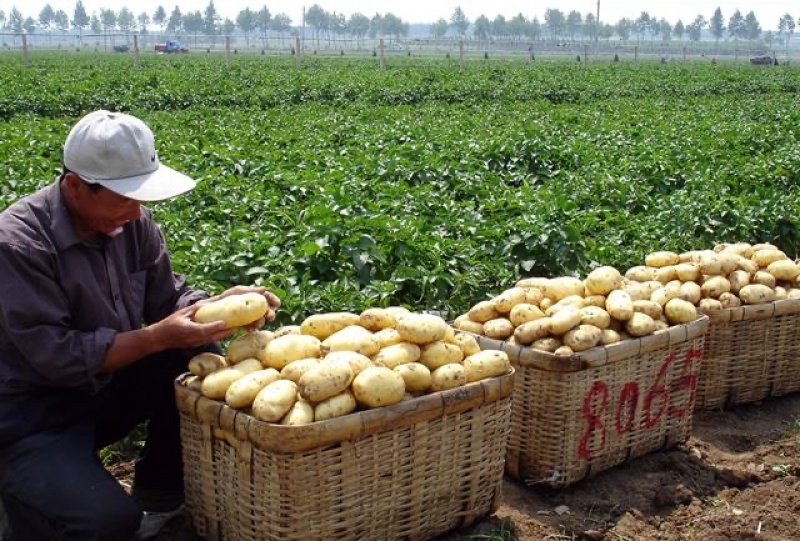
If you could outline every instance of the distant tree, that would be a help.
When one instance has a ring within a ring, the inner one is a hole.
[[[683,39],[686,29],[681,19],[679,19],[676,23],[673,29],[673,32],[675,36],[679,41]]]
[[[170,15],[167,22],[166,26],[166,30],[171,33],[178,34],[181,32],[183,23],[182,21],[183,17],[182,13],[179,7],[176,5]]]
[[[55,21],[55,12],[49,3],[44,6],[40,12],[39,17],[39,23],[43,29],[50,30],[53,25]]]
[[[256,28],[258,29],[262,39],[266,44],[267,33],[272,27],[272,17],[270,11],[265,4],[256,14],[255,23]]]
[[[598,37],[599,29],[595,15],[596,14],[591,13],[587,13],[584,19],[582,30],[583,35],[590,40],[594,40]]]
[[[139,34],[143,34],[147,33],[147,28],[150,23],[150,17],[147,13],[143,11],[137,16],[137,20],[139,25]]]
[[[126,7],[123,6],[120,10],[117,17],[117,25],[121,33],[126,34],[130,33],[134,28],[136,21],[136,19],[132,12]]]
[[[358,12],[351,15],[347,22],[347,28],[350,34],[360,40],[364,38],[369,30],[370,22],[369,18],[363,14]]]
[[[99,35],[102,31],[102,24],[100,20],[97,15],[93,12],[90,19],[89,27],[92,33]]]
[[[181,22],[182,28],[187,34],[191,34],[194,38],[194,46],[197,47],[197,36],[204,31],[204,23],[203,14],[198,10],[194,10],[186,13],[182,15]]]
[[[724,29],[723,22],[723,16],[720,8],[718,7],[715,11],[711,18],[709,22],[709,27],[712,34],[717,42],[722,38],[723,33]]]
[[[634,22],[633,26],[633,30],[637,35],[640,42],[655,21],[653,20],[648,12],[642,11],[639,16]]]
[[[744,37],[749,40],[756,41],[761,38],[762,28],[754,12],[750,11],[745,17],[744,24]]]
[[[572,41],[576,41],[575,40],[576,35],[579,31],[583,22],[581,14],[577,11],[573,10],[567,15],[566,22],[566,30]]]
[[[563,35],[566,24],[566,19],[563,13],[558,9],[548,8],[544,14],[545,21],[553,39],[558,39]]]
[[[305,24],[311,28],[316,39],[319,40],[320,35],[327,25],[328,13],[318,4],[314,4],[305,12]]]
[[[773,31],[770,30],[765,33],[764,38],[764,43],[769,47],[771,47],[775,41],[775,37]]]
[[[4,30],[6,25],[7,19],[7,18],[6,14],[4,10],[0,9],[0,30]]]
[[[477,39],[482,40],[488,40],[491,36],[491,23],[488,18],[484,15],[480,15],[475,21],[473,25],[473,34]]]
[[[391,36],[397,38],[408,34],[408,25],[403,22],[399,17],[391,13],[386,13],[383,18],[383,30],[385,35]]]
[[[431,35],[435,38],[439,39],[445,36],[449,27],[448,21],[443,18],[440,18],[434,23],[430,25],[429,30]]]
[[[110,30],[114,30],[116,26],[117,22],[117,17],[114,11],[110,9],[100,8],[100,20],[104,34],[108,34]]]
[[[536,40],[540,40],[542,37],[543,31],[541,22],[539,21],[538,17],[534,17],[534,19],[529,23],[528,28],[528,35],[531,39]]]
[[[23,28],[27,34],[34,34],[37,28],[36,26],[36,22],[33,18],[29,16],[30,17],[26,17],[23,23]]]
[[[461,7],[457,6],[451,16],[450,21],[451,25],[459,36],[464,36],[466,32],[469,27],[470,23]]]
[[[205,8],[203,21],[204,23],[204,31],[205,35],[212,36],[216,35],[218,32],[218,25],[220,18],[214,5],[213,0],[209,0],[209,4]],[[229,33],[225,34],[229,36]]]
[[[236,21],[237,25],[245,35],[246,47],[249,48],[249,39],[252,32],[256,27],[256,15],[249,7],[240,11],[237,16]]]
[[[523,14],[519,13],[509,21],[507,26],[509,35],[510,34],[514,40],[521,40],[523,36],[525,36],[527,32],[528,23]]]
[[[284,34],[289,32],[291,30],[292,20],[287,14],[283,13],[277,13],[271,20],[270,26],[272,30],[280,34]]]
[[[491,33],[494,37],[503,37],[507,35],[507,23],[505,17],[501,15],[497,15],[492,22]]]
[[[727,29],[730,37],[734,38],[736,40],[742,39],[744,36],[745,25],[744,18],[740,11],[738,8],[730,18],[728,22]]]
[[[90,26],[90,19],[84,7],[82,0],[78,0],[74,9],[74,13],[72,19],[72,25],[79,29],[79,35],[83,35],[82,34],[83,29]]]
[[[673,30],[672,26],[666,19],[662,18],[658,24],[660,28],[661,36],[661,40],[665,42],[671,41]]]
[[[616,29],[615,25],[609,24],[602,24],[600,30],[599,34],[602,39],[609,40],[614,34]]]
[[[63,33],[65,33],[68,31],[70,22],[68,16],[65,11],[61,10],[56,11],[54,19],[56,28]]]
[[[12,32],[17,33],[21,33],[24,28],[25,18],[19,10],[14,6],[11,11],[9,15],[8,22],[8,27]]]
[[[236,25],[234,21],[226,17],[222,24],[221,30],[224,35],[229,36],[235,31]],[[207,29],[207,24],[206,27]]]
[[[707,22],[702,15],[698,15],[695,19],[691,24],[687,26],[687,35],[690,41],[699,42],[702,36],[702,30],[707,26]]]
[[[778,36],[783,39],[786,45],[787,51],[788,51],[790,41],[796,27],[795,20],[791,15],[787,13],[780,18],[779,24],[778,28],[779,30]]]
[[[377,13],[370,19],[370,27],[368,33],[369,37],[373,38],[373,39],[379,36],[382,36],[384,32],[383,27],[383,16]]]
[[[159,5],[155,11],[152,18],[152,22],[160,27],[162,31],[163,31],[168,21],[167,15],[165,10],[163,6]]]
[[[629,19],[623,18],[618,21],[616,25],[615,31],[622,41],[628,41],[633,27],[633,22]]]

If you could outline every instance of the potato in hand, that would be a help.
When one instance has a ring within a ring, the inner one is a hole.
[[[267,299],[260,293],[251,292],[237,295],[231,295],[205,304],[198,308],[194,315],[194,321],[201,323],[208,323],[222,321],[230,328],[242,327],[255,322],[267,314],[269,307]]]

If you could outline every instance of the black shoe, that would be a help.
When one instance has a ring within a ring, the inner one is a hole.
[[[143,511],[154,513],[168,513],[174,511],[182,506],[185,499],[183,489],[167,489],[140,487],[134,483],[130,493],[134,499],[139,505]]]

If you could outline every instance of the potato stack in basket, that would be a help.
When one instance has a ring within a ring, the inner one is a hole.
[[[230,407],[248,411],[259,420],[287,425],[297,425],[326,420],[362,409],[388,406],[428,393],[451,389],[476,381],[505,374],[510,366],[508,355],[498,351],[481,351],[474,337],[465,333],[457,333],[441,317],[430,314],[413,313],[402,307],[369,308],[359,314],[344,312],[317,314],[308,317],[298,326],[287,326],[274,331],[262,330],[241,335],[230,343],[224,357],[206,352],[190,360],[189,368],[195,377],[188,384],[210,399],[224,400]]]
[[[699,313],[790,298],[800,298],[800,266],[772,244],[719,244],[714,249],[681,253],[662,251],[649,254],[645,259],[645,265],[631,268],[623,275],[615,268],[606,266],[595,269],[584,280],[574,277],[528,278],[518,281],[515,286],[488,300],[479,302],[454,321],[457,329],[560,355],[569,355],[598,346],[606,346],[626,339],[644,336],[697,319]]]

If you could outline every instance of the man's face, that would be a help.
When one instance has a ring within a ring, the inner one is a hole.
[[[120,195],[104,187],[100,186],[93,188],[75,175],[71,182],[73,206],[72,210],[79,227],[87,233],[98,233],[113,236],[120,232],[123,225],[129,221],[139,219],[141,215],[141,206],[140,202]]]

